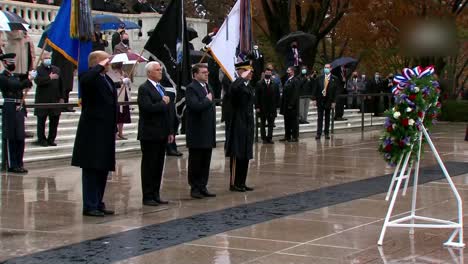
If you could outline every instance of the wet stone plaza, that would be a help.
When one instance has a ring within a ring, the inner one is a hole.
[[[252,192],[238,193],[229,191],[229,160],[225,158],[221,142],[213,153],[209,187],[218,197],[195,200],[190,197],[190,189],[187,183],[187,150],[181,149],[185,155],[180,158],[167,156],[161,196],[171,202],[167,205],[152,207],[142,205],[140,170],[141,155],[137,152],[118,157],[116,171],[109,176],[104,200],[108,209],[115,210],[116,215],[93,219],[82,215],[81,172],[79,168],[71,167],[68,160],[39,164],[29,164],[30,172],[25,176],[2,173],[0,185],[0,263],[143,263],[174,264],[286,264],[436,263],[464,263],[464,249],[451,248],[442,246],[452,232],[448,229],[417,229],[411,237],[406,228],[388,228],[382,248],[377,243],[389,203],[385,199],[394,168],[387,166],[377,150],[380,129],[363,132],[350,130],[339,131],[329,140],[316,141],[312,134],[302,134],[299,143],[255,144],[254,158],[251,162],[247,183],[256,189]],[[417,209],[419,215],[451,220],[457,217],[456,201],[430,149],[426,146],[421,165]],[[463,200],[468,199],[468,142],[464,140],[466,124],[439,123],[431,133],[434,142]],[[411,187],[405,196],[399,196],[393,214],[396,218],[407,215],[411,207]],[[464,205],[465,216],[468,207]]]

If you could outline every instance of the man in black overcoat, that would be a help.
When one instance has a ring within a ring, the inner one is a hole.
[[[4,65],[4,70],[0,75],[0,89],[3,97],[2,122],[2,168],[10,172],[23,174],[28,172],[24,167],[23,160],[25,144],[25,112],[22,108],[23,98],[23,91],[32,87],[32,76],[25,74],[14,74],[16,66],[15,59],[17,54],[11,53],[0,55],[0,59]]]
[[[42,57],[42,63],[37,69],[37,77],[34,79],[37,85],[35,97],[35,103],[64,103],[64,91],[60,77],[60,69],[51,63],[51,56],[49,52],[45,51]],[[56,146],[55,140],[61,112],[61,109],[57,108],[35,108],[34,113],[37,117],[37,133],[38,139],[37,143],[42,146]],[[49,119],[49,130],[47,139],[45,136],[45,124],[48,117]]]
[[[160,198],[160,189],[165,160],[166,150],[166,144],[174,142],[174,124],[173,126],[174,115],[173,106],[166,90],[160,83],[162,79],[162,68],[161,64],[155,61],[151,61],[145,67],[147,74],[147,81],[140,85],[138,92],[139,120],[137,138],[140,142],[142,154],[141,168],[142,198],[143,204],[149,206],[156,206],[169,203]]]
[[[284,117],[285,133],[285,137],[279,141],[298,142],[299,132],[299,122],[298,118],[299,112],[299,104],[300,84],[295,75],[295,66],[290,66],[287,70],[288,78],[285,83],[284,86],[281,105],[280,112]]]
[[[378,94],[384,91],[387,87],[388,82],[385,82],[387,81],[381,79],[379,71],[375,72],[374,78],[369,80],[366,85],[366,89],[368,93],[374,94]],[[374,116],[379,116],[380,114],[380,97],[378,96],[374,96],[372,97],[371,98],[371,108],[374,112]]]
[[[279,85],[272,80],[272,70],[268,68],[264,71],[264,78],[257,83],[255,96],[256,100],[256,104],[255,104],[257,115],[259,115],[261,122],[261,137],[264,144],[273,144],[272,138],[273,136],[273,130],[275,119],[277,116],[277,109],[280,105],[280,92]],[[268,133],[266,133],[266,127],[268,127]]]
[[[253,74],[253,70],[249,61],[236,63],[236,69],[239,77],[231,84],[229,94],[230,96],[231,110],[228,133],[226,137],[225,152],[227,157],[230,157],[230,167],[231,171],[230,184],[230,190],[240,192],[251,191],[254,189],[245,185],[248,171],[249,160],[253,158],[254,129],[255,128],[253,112],[254,100],[254,89],[250,83]]]
[[[216,147],[216,114],[215,105],[213,101],[213,92],[208,83],[209,70],[207,64],[195,64],[192,69],[193,79],[192,83],[187,86],[185,95],[186,101],[186,109],[185,113],[186,117],[186,143],[189,150],[188,165],[188,181],[191,188],[191,197],[198,199],[205,197],[215,197],[216,195],[208,191],[207,186],[209,175],[212,152],[212,149]]]
[[[115,136],[117,123],[117,91],[112,80],[106,73],[109,67],[110,55],[103,51],[95,51],[90,54],[88,60],[89,70],[80,74],[79,79],[82,109],[75,140],[72,159],[72,165],[82,168],[83,200],[83,214],[89,216],[101,216],[114,214],[114,212],[106,209],[103,199],[108,175],[110,171],[115,171]]]
[[[339,81],[336,77],[331,74],[331,65],[327,63],[324,67],[324,74],[318,77],[314,86],[315,88],[312,97],[312,105],[317,107],[318,118],[317,121],[317,132],[316,139],[319,140],[322,134],[322,130],[324,130],[325,136],[326,139],[330,139],[329,132],[331,109],[335,108],[336,104],[337,88],[338,90]],[[325,127],[323,127],[323,121],[325,115]]]

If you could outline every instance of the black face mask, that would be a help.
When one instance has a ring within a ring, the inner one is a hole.
[[[264,79],[270,79],[272,75],[265,74],[267,75],[263,76],[266,78]]]
[[[15,71],[16,67],[16,65],[14,64],[8,64],[4,67],[10,72],[11,72]]]
[[[129,45],[129,40],[128,39],[124,39],[123,41],[122,39],[122,43],[126,44],[124,45]]]
[[[298,45],[294,44],[293,43],[292,48],[297,48],[297,46]]]

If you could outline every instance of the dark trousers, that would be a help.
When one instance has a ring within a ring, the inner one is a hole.
[[[298,112],[294,110],[290,110],[288,109],[285,114],[284,116],[285,132],[285,138],[288,139],[297,139],[299,135],[299,127]]]
[[[231,157],[230,160],[230,184],[231,186],[242,187],[246,186],[246,177],[247,179],[249,160],[247,159],[241,159],[233,157]]]
[[[344,106],[346,103],[347,98],[345,97],[338,97],[337,99],[335,111],[335,115],[334,118],[342,118],[344,114]]]
[[[5,139],[4,137],[2,145],[2,168],[6,169],[21,168],[24,166],[23,161],[25,144],[25,140],[24,139],[20,140],[16,139]]]
[[[212,148],[204,149],[189,148],[188,167],[188,182],[192,190],[205,191],[208,182],[210,167],[212,152]]]
[[[147,200],[159,199],[159,193],[160,189],[163,170],[164,169],[165,157],[166,140],[155,141],[151,141],[141,140],[140,143],[142,153],[141,170],[141,179],[143,198],[144,201]]]
[[[82,182],[83,204],[83,211],[100,210],[105,209],[105,205],[103,202],[103,198],[107,181],[109,171],[105,170],[101,170],[82,168]]]
[[[274,126],[275,118],[274,116],[261,116],[260,118],[261,122],[261,126],[260,128],[261,132],[261,136],[262,140],[271,140],[273,136],[273,130]],[[265,130],[268,129],[267,131]]]
[[[57,134],[57,130],[59,122],[60,116],[61,115],[46,115],[44,116],[37,116],[37,133],[38,141],[46,141],[51,142],[51,143],[55,141]],[[49,117],[49,127],[48,136],[46,139],[45,134],[45,125],[47,117]]]
[[[321,135],[322,133],[323,128],[323,124],[324,114],[325,116],[325,126],[324,131],[325,135],[329,135],[330,119],[331,112],[331,108],[327,108],[319,106],[317,108],[318,117],[317,122],[317,135]]]

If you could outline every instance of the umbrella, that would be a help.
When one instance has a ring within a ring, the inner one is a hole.
[[[353,67],[353,65],[356,65],[358,61],[355,59],[351,57],[340,57],[342,58],[335,59],[331,64],[332,69],[343,66],[349,68]]]
[[[115,16],[111,15],[107,15],[101,14],[103,15],[97,15],[93,17],[93,24],[100,24],[98,25],[107,24],[114,24],[118,27],[120,25],[125,23],[119,18]]]
[[[303,51],[309,48],[316,40],[315,36],[311,34],[300,31],[296,31],[284,36],[277,42],[276,47],[277,50],[283,52],[290,48],[290,44],[294,41],[298,41],[298,48]]]
[[[8,11],[0,10],[0,31],[5,31],[20,30],[27,31],[29,27],[28,23],[22,18],[16,14]]]
[[[194,64],[199,63],[201,59],[205,56],[205,60],[206,60],[212,57],[208,54],[202,51],[192,50],[190,50],[190,57],[192,64]]]
[[[198,34],[196,30],[191,27],[187,27],[188,41],[190,41],[198,37]]]
[[[138,62],[147,62],[148,60],[140,55],[133,52],[127,52],[129,53],[125,53],[117,54],[111,57],[111,62],[109,63],[119,63],[132,64]]]
[[[137,29],[141,29],[141,27],[137,24],[134,22],[126,20],[125,21],[124,19],[123,24],[109,23],[107,23],[101,24],[101,30],[116,30],[121,26],[125,26],[123,27],[127,30]]]

